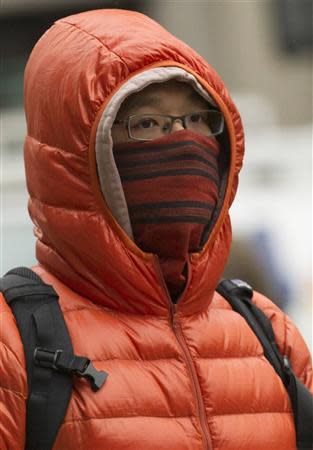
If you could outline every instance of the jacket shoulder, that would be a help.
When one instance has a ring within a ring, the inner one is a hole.
[[[9,449],[15,450],[24,448],[25,430],[26,401],[27,395],[27,379],[25,367],[25,360],[23,346],[13,313],[7,304],[2,294],[0,292],[0,344],[1,348],[0,355],[0,405],[2,425],[0,428],[0,448],[4,450]]]
[[[271,321],[278,346],[281,353],[287,356],[291,363],[293,369],[295,373],[308,388],[313,392],[313,383],[312,360],[309,350],[300,332],[295,324],[286,313],[285,313],[267,297],[254,290],[253,303],[262,310]]]

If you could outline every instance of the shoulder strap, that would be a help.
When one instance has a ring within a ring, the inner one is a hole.
[[[295,424],[298,450],[312,450],[313,446],[313,396],[302,382],[295,375],[286,356],[281,355],[277,346],[274,333],[270,319],[252,302],[253,290],[248,284],[240,280],[224,280],[218,285],[217,290],[231,305],[234,310],[244,317],[248,324],[259,340],[264,350],[264,354],[282,380],[288,392],[290,398],[293,411]]]
[[[58,296],[52,287],[44,283],[39,276],[27,268],[19,268],[9,271],[0,281],[0,289],[14,314],[24,347],[29,391],[27,405],[26,432],[26,450],[51,450],[59,428],[64,418],[71,395],[73,374],[87,378],[94,390],[100,389],[107,376],[106,372],[97,372],[88,358],[74,356],[71,340],[58,301]]]

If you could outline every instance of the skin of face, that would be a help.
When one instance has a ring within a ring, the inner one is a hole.
[[[141,91],[131,95],[126,99],[119,109],[116,119],[121,120],[127,119],[127,116],[139,114],[164,114],[168,115],[179,116],[198,111],[207,109],[210,107],[207,101],[196,92],[192,86],[184,82],[172,80],[167,82],[151,84]],[[113,145],[130,141],[125,124],[114,124],[112,128],[112,133]],[[172,133],[183,129],[182,122],[178,120],[173,123]]]

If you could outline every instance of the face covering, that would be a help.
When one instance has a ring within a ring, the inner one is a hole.
[[[209,224],[218,199],[219,183],[218,163],[219,145],[215,138],[198,135],[188,130],[183,130],[152,141],[122,143],[114,146],[114,156],[121,179],[129,211],[130,219],[136,244],[144,251],[158,255],[163,275],[172,299],[176,299],[186,284],[186,264],[189,253],[201,250],[201,238],[205,228]]]

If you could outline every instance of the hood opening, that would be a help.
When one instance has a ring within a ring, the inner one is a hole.
[[[126,82],[112,98],[103,112],[98,125],[96,136],[96,158],[98,175],[103,196],[114,218],[132,241],[137,245],[133,232],[127,203],[120,176],[113,153],[113,142],[111,134],[112,125],[122,104],[130,95],[140,91],[152,84],[165,82],[173,79],[190,84],[200,96],[216,108],[217,104],[203,88],[193,75],[179,67],[160,67],[145,71]],[[221,136],[217,136],[218,143],[225,151],[221,151],[218,160],[218,167],[220,184],[218,190],[219,194],[217,202],[211,218],[208,224],[204,229],[201,236],[199,250],[201,252],[220,214],[224,201],[227,186],[228,174],[230,163],[229,141],[226,127]],[[158,262],[162,267],[162,272],[167,284],[171,281],[174,286],[168,285],[168,292],[173,302],[177,302],[185,290],[188,277],[187,263],[183,266],[179,276],[175,275],[172,279],[165,275],[177,271],[180,264],[175,264],[174,260],[169,263],[158,258]]]
[[[119,173],[114,159],[113,150],[113,143],[111,134],[111,130],[113,123],[120,108],[125,99],[131,95],[142,90],[151,84],[158,83],[162,83],[173,79],[191,84],[195,90],[207,101],[216,107],[216,103],[211,96],[207,93],[194,76],[183,69],[178,67],[158,67],[143,72],[135,76],[126,82],[111,99],[103,112],[98,125],[96,136],[95,148],[97,168],[98,175],[103,196],[113,216],[117,222],[129,237],[134,241],[133,233],[127,205]],[[220,169],[223,173],[221,179],[224,180],[225,176],[225,169],[229,163],[229,150],[225,155],[221,157],[221,162]],[[202,244],[204,244],[208,236],[211,229],[211,224],[215,223],[219,211],[216,211],[208,229],[205,232],[202,239]],[[227,132],[218,137],[224,148],[229,148],[229,142],[227,138]],[[223,192],[226,188],[226,182],[223,180]],[[220,202],[223,203],[224,191]],[[221,205],[218,205],[217,210],[220,210]]]

